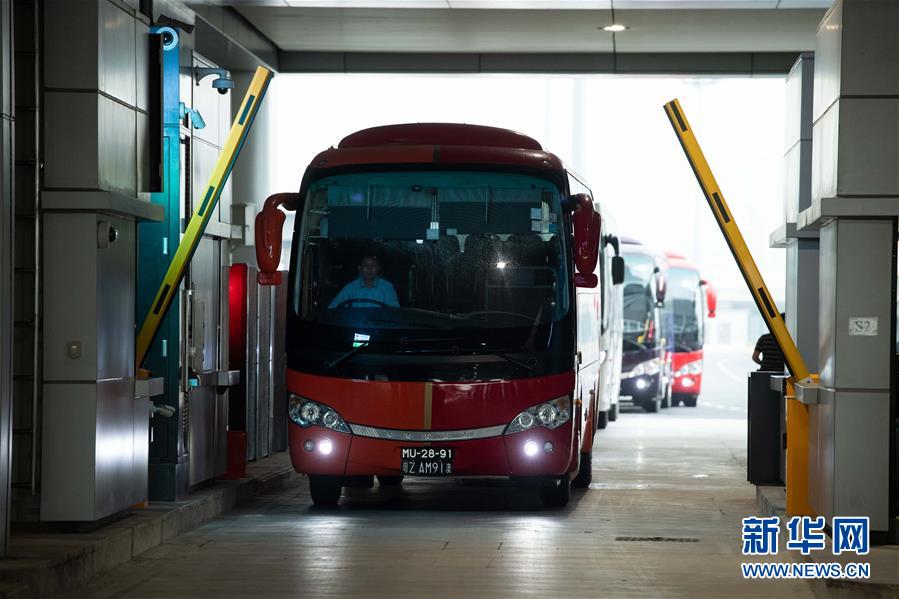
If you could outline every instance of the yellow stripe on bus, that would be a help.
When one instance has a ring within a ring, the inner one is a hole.
[[[664,108],[712,211],[763,318],[784,354],[788,370],[795,379],[801,381],[807,380],[810,374],[784,322],[738,227],[690,126],[678,100],[675,99],[665,104]]]
[[[269,69],[258,67],[251,82],[218,160],[207,184],[203,199],[197,207],[189,222],[163,280],[137,337],[136,366],[140,368],[180,285],[187,267],[205,230],[214,208],[229,176],[235,160],[244,142],[273,74]]]

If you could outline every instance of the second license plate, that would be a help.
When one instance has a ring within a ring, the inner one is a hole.
[[[453,474],[453,468],[454,448],[418,447],[416,448],[401,448],[401,454],[402,470],[404,475],[415,476],[449,476]]]

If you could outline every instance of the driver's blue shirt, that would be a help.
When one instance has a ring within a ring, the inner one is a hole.
[[[343,302],[351,299],[358,300],[370,299],[394,307],[399,307],[398,297],[392,284],[380,277],[376,278],[372,287],[367,287],[361,276],[345,285],[342,289],[329,304],[328,308],[335,308]],[[380,307],[379,304],[361,301],[351,303],[349,307]]]

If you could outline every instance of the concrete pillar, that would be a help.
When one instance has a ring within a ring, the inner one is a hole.
[[[148,146],[148,21],[134,10],[111,0],[93,2],[43,1],[43,177],[41,193],[42,243],[41,283],[43,291],[42,326],[41,519],[52,521],[95,521],[147,499],[147,463],[149,400],[136,396],[134,377],[136,220],[161,216],[147,200],[148,179],[146,153]]]
[[[814,98],[812,205],[798,216],[800,227],[821,228],[819,349],[820,387],[816,404],[810,405],[810,503],[822,516],[869,516],[873,540],[882,542],[895,535],[895,508],[891,491],[891,440],[894,435],[896,220],[899,209],[899,58],[899,4],[893,0],[838,0],[820,23],[816,40]]]
[[[13,212],[14,206],[12,177],[13,169],[13,98],[12,79],[13,57],[12,30],[12,1],[0,0],[0,557],[7,555],[10,506],[11,449],[12,441],[12,370],[13,350],[12,346],[13,266],[14,233]]]
[[[799,213],[808,208],[811,202],[813,84],[814,80],[814,54],[804,53],[797,60],[786,79],[786,121],[784,167],[784,225],[771,235],[771,247],[786,247],[786,324],[808,368],[817,373],[818,355],[818,257],[819,243],[817,230],[799,231],[796,225]]]
[[[37,0],[15,0],[13,9],[15,37],[13,46],[15,53],[14,93],[15,133],[15,227],[13,323],[14,331],[13,387],[12,496],[11,522],[35,521],[38,511],[37,483],[39,464],[37,458],[38,439],[36,425],[39,403],[39,346],[41,325],[38,311],[39,297],[38,279],[40,268],[38,245],[40,236],[39,191],[41,147],[36,125],[40,122],[40,94],[36,93],[40,78],[40,51],[39,8]]]
[[[891,522],[890,486],[891,388],[893,379],[895,298],[892,283],[895,271],[896,223],[894,219],[834,219],[821,229],[820,341],[821,387],[818,404],[809,406],[810,422],[810,502],[816,512],[829,518],[836,516],[870,516],[872,530],[885,534]]]

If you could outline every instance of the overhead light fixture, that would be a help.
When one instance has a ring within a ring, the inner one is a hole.
[[[622,24],[613,24],[602,27],[604,31],[616,33],[625,31],[628,28]]]

